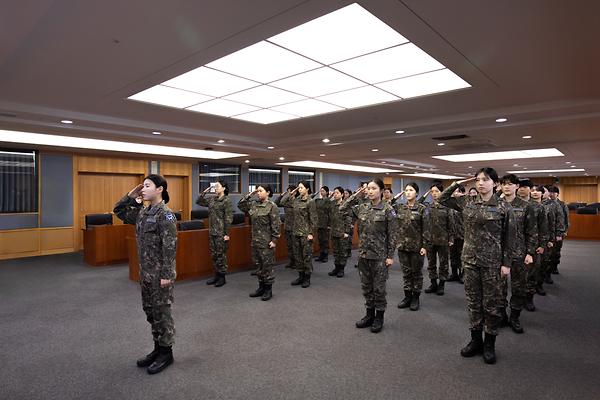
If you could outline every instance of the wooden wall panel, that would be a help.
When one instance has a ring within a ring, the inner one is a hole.
[[[74,159],[75,168],[80,172],[108,173],[137,174],[146,175],[148,168],[147,160],[135,159],[84,156],[75,156]]]
[[[44,254],[48,254],[60,252],[66,252],[73,251],[73,227],[62,227],[60,228],[40,228],[40,251]]]
[[[160,174],[164,176],[190,176],[192,172],[192,163],[184,163],[168,161],[160,161]]]
[[[175,212],[179,211],[183,211],[186,204],[187,191],[186,184],[187,178],[182,177],[178,176],[164,176],[167,180],[168,186],[168,191],[170,199],[168,206],[171,210]]]
[[[12,230],[4,231],[0,231],[0,259],[13,258],[20,256],[34,255],[39,252],[40,240],[40,236],[39,229],[34,229]]]
[[[561,189],[560,197],[565,203],[578,202],[593,203],[597,201],[598,195],[598,184],[563,184]]]

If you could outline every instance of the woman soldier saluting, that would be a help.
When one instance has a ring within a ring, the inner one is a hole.
[[[147,367],[148,374],[154,374],[163,370],[174,361],[172,351],[175,331],[173,319],[171,315],[171,305],[173,301],[173,287],[176,276],[175,262],[177,239],[176,218],[169,208],[165,205],[169,200],[167,189],[167,182],[163,176],[153,174],[146,177],[142,183],[133,189],[116,204],[113,212],[126,224],[136,224],[136,236],[140,269],[140,280],[143,309],[152,328],[152,333],[154,341],[154,350],[146,356],[137,361],[138,367]],[[145,207],[134,199],[141,195],[144,200],[150,202],[149,206]]]

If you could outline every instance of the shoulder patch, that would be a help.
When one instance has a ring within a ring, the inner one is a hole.
[[[395,210],[393,208],[392,210],[391,208],[390,213],[393,217],[397,217],[397,214]]]
[[[166,214],[166,219],[173,222],[177,219],[176,218],[173,213],[169,213],[171,212],[167,213]]]

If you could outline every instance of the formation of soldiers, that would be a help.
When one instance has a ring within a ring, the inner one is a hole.
[[[325,185],[314,196],[307,181],[290,187],[273,202],[271,186],[263,185],[240,199],[238,208],[249,215],[252,228],[252,256],[259,288],[249,295],[267,301],[273,297],[275,249],[280,233],[279,206],[285,210],[285,237],[290,261],[286,267],[295,269],[299,275],[290,285],[309,288],[313,268],[313,233],[318,240],[319,253],[314,261],[327,262],[331,240],[335,267],[328,274],[342,279],[349,256],[355,227],[359,236],[358,267],[366,311],[365,317],[355,323],[357,328],[368,328],[375,333],[382,331],[387,304],[386,283],[397,250],[404,281],[404,297],[397,307],[417,311],[420,307],[420,296],[423,289],[423,264],[427,256],[430,284],[424,292],[443,296],[446,282],[454,281],[464,285],[470,324],[471,340],[460,352],[466,358],[482,353],[485,363],[496,363],[495,340],[501,326],[509,326],[516,334],[525,332],[520,319],[522,310],[535,311],[534,295],[545,296],[544,284],[553,284],[552,275],[558,273],[562,243],[568,228],[568,208],[558,197],[558,187],[538,185],[510,174],[500,178],[492,168],[481,168],[474,177],[457,182],[444,189],[438,182],[419,198],[419,184],[410,181],[397,196],[378,179],[361,183],[355,192],[337,186],[331,193]],[[141,366],[155,365],[157,359],[162,363],[148,372],[156,373],[171,363],[174,330],[170,310],[175,269],[174,251],[166,257],[167,249],[174,249],[171,227],[156,230],[170,245],[165,247],[154,239],[148,226],[159,220],[173,222],[172,213],[161,203],[144,209],[133,200],[141,191],[139,186],[117,204],[114,212],[127,223],[136,223],[140,260],[143,305],[155,339],[155,350],[137,363]],[[232,209],[226,184],[220,180],[215,186],[215,196],[206,199],[207,189],[196,202],[209,208],[210,249],[216,275],[206,283],[220,287],[226,283],[228,234],[232,219]],[[467,194],[464,184],[477,181]],[[168,356],[159,359],[163,347],[168,349]],[[150,299],[159,298],[158,305],[148,305]],[[155,186],[163,185],[166,193],[166,182],[158,180]],[[163,275],[171,282],[164,286]],[[158,317],[151,307],[160,309]],[[161,319],[162,327],[157,327],[157,319]]]

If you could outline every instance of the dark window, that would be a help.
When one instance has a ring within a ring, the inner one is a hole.
[[[221,180],[227,183],[229,188],[229,193],[240,193],[240,178],[241,174],[239,165],[229,165],[206,162],[199,162],[199,188],[200,192],[209,187],[211,183],[215,183],[217,180]]]
[[[315,171],[298,171],[288,170],[288,177],[289,185],[297,185],[301,181],[307,181],[309,184],[312,193],[316,192],[315,191]]]
[[[249,168],[249,191],[253,191],[259,185],[270,185],[273,191],[273,194],[281,192],[281,172],[279,169],[259,168]]]
[[[0,151],[0,213],[33,213],[38,211],[38,173],[37,152],[29,150],[15,150],[5,149]]]

